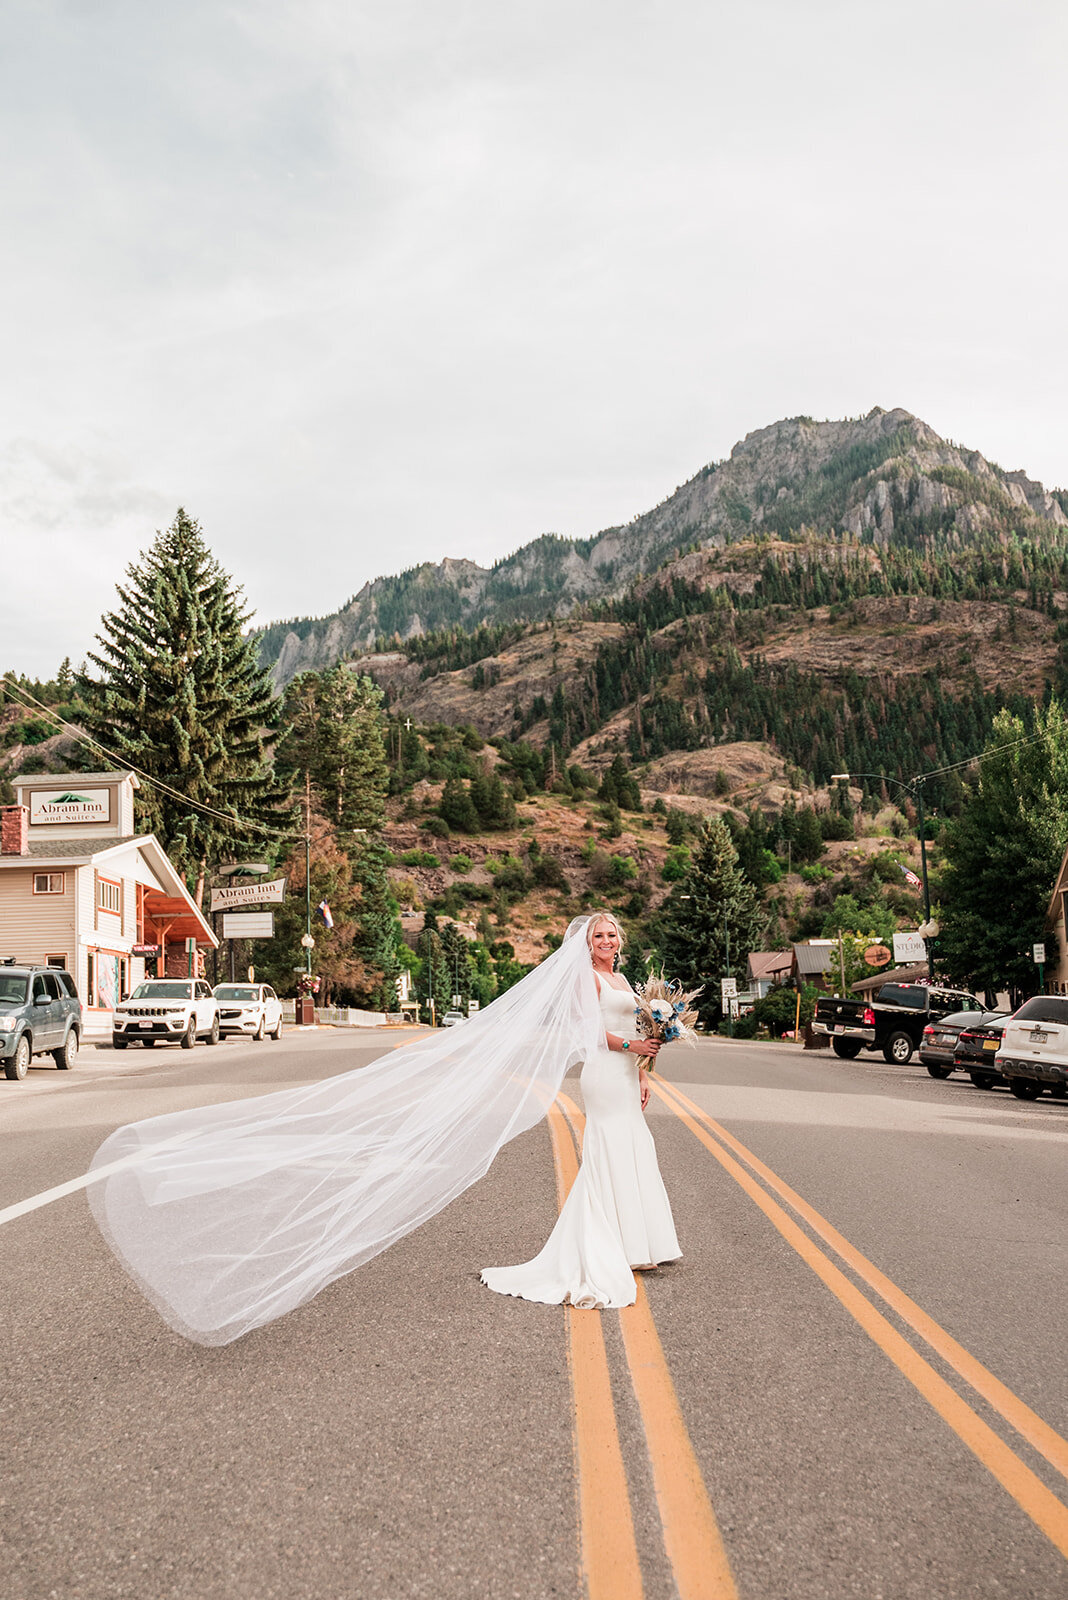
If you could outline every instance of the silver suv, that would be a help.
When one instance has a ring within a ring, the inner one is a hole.
[[[213,1046],[221,1038],[218,1006],[208,983],[198,979],[150,979],[141,983],[113,1012],[112,1042],[115,1049],[125,1049],[132,1040],[150,1048],[160,1041],[178,1042],[184,1048],[192,1048],[198,1037]]]
[[[7,1079],[20,1080],[26,1077],[32,1056],[51,1052],[58,1068],[70,1069],[76,1062],[82,1026],[82,1008],[69,973],[62,969],[18,964],[6,959],[0,966],[0,1058]]]

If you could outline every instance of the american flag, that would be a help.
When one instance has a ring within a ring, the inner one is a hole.
[[[328,929],[332,929],[334,925],[332,914],[329,905],[325,899],[319,903],[317,908],[321,914],[325,924]]]
[[[898,863],[900,869],[906,882],[911,886],[917,887],[921,887],[921,878],[903,864]]]

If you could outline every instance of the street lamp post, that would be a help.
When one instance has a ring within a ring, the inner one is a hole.
[[[932,919],[929,887],[922,786],[925,780],[921,774],[906,782],[884,774],[862,773],[835,773],[830,775],[830,782],[866,779],[893,784],[912,798],[917,808],[921,856],[921,877],[925,916],[925,924],[929,929]],[[929,938],[927,947],[929,980],[934,980],[934,961],[932,952],[933,934]]]

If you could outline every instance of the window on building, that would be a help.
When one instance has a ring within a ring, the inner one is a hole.
[[[67,958],[65,954],[48,954],[45,958],[45,965],[51,968],[65,970],[67,965]]]
[[[42,872],[33,874],[33,893],[60,895],[65,892],[65,872]]]
[[[122,892],[121,883],[101,878],[98,882],[98,905],[101,910],[121,915],[122,907]]]

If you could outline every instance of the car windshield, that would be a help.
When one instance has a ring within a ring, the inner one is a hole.
[[[189,1000],[192,996],[192,984],[187,981],[147,981],[138,985],[130,996],[131,1000]]]
[[[20,1006],[25,1004],[27,1000],[27,979],[24,977],[8,974],[0,976],[0,1005],[9,1006]]]
[[[1048,996],[1036,996],[1027,1001],[1015,1012],[1013,1020],[1021,1021],[1042,1022],[1059,1025],[1068,1025],[1068,998]]]
[[[259,997],[257,990],[249,986],[227,985],[218,985],[214,990],[215,998],[236,1001],[256,1001]]]

